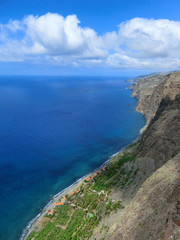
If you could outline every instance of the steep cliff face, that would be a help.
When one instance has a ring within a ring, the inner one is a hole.
[[[133,96],[138,98],[138,103],[137,108],[136,110],[140,112],[146,116],[147,120],[147,125],[149,124],[151,120],[154,116],[155,115],[161,101],[167,96],[172,100],[174,99],[177,94],[180,94],[180,74],[179,72],[175,72],[173,73],[164,75],[162,74],[155,75],[143,78],[137,82],[138,83],[134,86],[133,95],[132,93]]]
[[[155,163],[155,167],[156,169],[160,167],[179,152],[180,152],[180,95],[177,95],[174,100],[170,100],[169,97],[164,98],[161,102],[158,109],[156,114],[143,134],[140,141],[139,145],[136,150],[136,154],[140,157],[149,157],[153,159]]]
[[[125,207],[124,211],[119,211],[111,217],[107,217],[100,226],[107,224],[108,228],[107,232],[102,236],[96,229],[92,239],[108,239],[139,240],[161,240],[180,239],[180,149],[180,73],[176,72],[171,74],[161,75],[156,75],[144,78],[138,81],[134,87],[133,96],[139,98],[139,102],[136,110],[141,112],[147,117],[147,127],[132,152],[136,155],[135,166],[139,170],[135,178],[133,185],[127,186],[123,191],[119,189],[119,196],[116,191],[116,196],[123,200]]]
[[[152,174],[142,185],[122,216],[120,221],[112,235],[111,239],[136,240],[146,239],[153,240],[157,240],[180,239],[180,234],[178,231],[180,227],[180,141],[180,72],[169,74],[159,78],[154,78],[139,80],[132,94],[140,98],[137,109],[143,113],[147,118],[147,128],[140,139],[139,143],[135,150],[135,154],[137,155],[137,162],[139,158],[143,158],[145,162],[149,162],[149,165],[153,165]]]
[[[167,162],[164,166],[159,169],[149,178],[145,182],[141,187],[125,212],[122,214],[121,219],[110,239],[137,240],[142,240],[146,239],[151,240],[161,240],[180,239],[180,232],[178,231],[180,227],[180,201],[179,197],[180,191],[180,153],[177,156]]]
[[[135,151],[138,157],[148,157],[152,158],[155,163],[155,167],[156,169],[160,167],[167,161],[171,158],[175,156],[180,150],[180,72],[170,73],[172,74],[162,75],[159,77],[155,76],[140,80],[136,85],[134,89],[133,94],[138,96],[140,98],[138,104],[137,111],[139,109],[147,118],[147,128],[142,135],[138,146]],[[147,91],[149,92],[149,96],[147,99]],[[137,93],[137,87],[139,92]]]

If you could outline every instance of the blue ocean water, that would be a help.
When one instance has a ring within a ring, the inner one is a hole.
[[[30,220],[36,216],[49,201],[52,196],[68,186],[84,175],[98,167],[113,154],[132,141],[138,136],[140,128],[144,126],[145,120],[142,115],[134,111],[137,103],[136,99],[131,97],[131,91],[126,89],[129,85],[124,78],[96,77],[0,77],[0,204],[1,208],[0,229],[0,240],[15,240],[19,239],[24,229]]]

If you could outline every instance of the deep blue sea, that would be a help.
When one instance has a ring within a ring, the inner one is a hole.
[[[1,208],[0,221],[0,240],[18,240],[30,220],[36,216],[49,201],[52,195],[56,194],[63,189],[70,185],[75,181],[98,167],[112,155],[131,142],[138,136],[140,130],[145,124],[145,120],[142,115],[134,111],[137,103],[137,99],[131,97],[131,90],[126,89],[130,84],[125,82],[126,78],[110,77],[19,77],[0,77],[0,204]]]

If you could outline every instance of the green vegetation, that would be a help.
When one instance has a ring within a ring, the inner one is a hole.
[[[102,190],[107,191],[113,187],[114,188],[117,186],[121,185],[121,188],[125,188],[123,187],[128,183],[130,186],[129,179],[131,182],[131,184],[134,180],[135,176],[137,173],[137,168],[135,171],[133,168],[129,171],[126,171],[123,167],[124,164],[128,162],[132,162],[135,160],[135,156],[133,156],[129,154],[124,154],[123,156],[119,157],[120,158],[116,161],[111,163],[108,167],[104,174],[100,175],[96,180],[94,185],[91,188],[97,191],[101,191]]]
[[[27,239],[28,240],[67,240],[88,239],[93,235],[93,230],[99,223],[102,218],[106,215],[108,215],[117,210],[123,208],[122,202],[112,200],[110,194],[113,188],[123,188],[129,185],[133,182],[138,170],[139,169],[134,169],[133,161],[135,160],[135,156],[129,154],[125,154],[119,157],[116,161],[109,163],[105,170],[101,170],[101,172],[87,183],[83,182],[80,188],[82,191],[73,195],[66,196],[67,201],[65,205],[61,206],[54,207],[54,214],[51,216],[45,215],[46,222],[39,228],[42,229],[31,233]],[[128,162],[132,162],[131,166],[128,171],[125,169],[124,164]]]
[[[121,205],[121,201],[116,202],[112,202],[111,199],[106,205],[106,210],[105,214],[109,214],[113,211],[117,211],[117,209],[122,208],[124,207]]]
[[[27,240],[33,239],[33,238],[36,234],[34,231],[32,232],[31,233],[28,237]]]

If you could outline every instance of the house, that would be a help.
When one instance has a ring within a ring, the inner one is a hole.
[[[48,215],[52,215],[54,212],[55,211],[49,210],[48,213]]]
[[[64,205],[64,202],[57,202],[59,203],[55,203],[55,207],[56,206]]]

